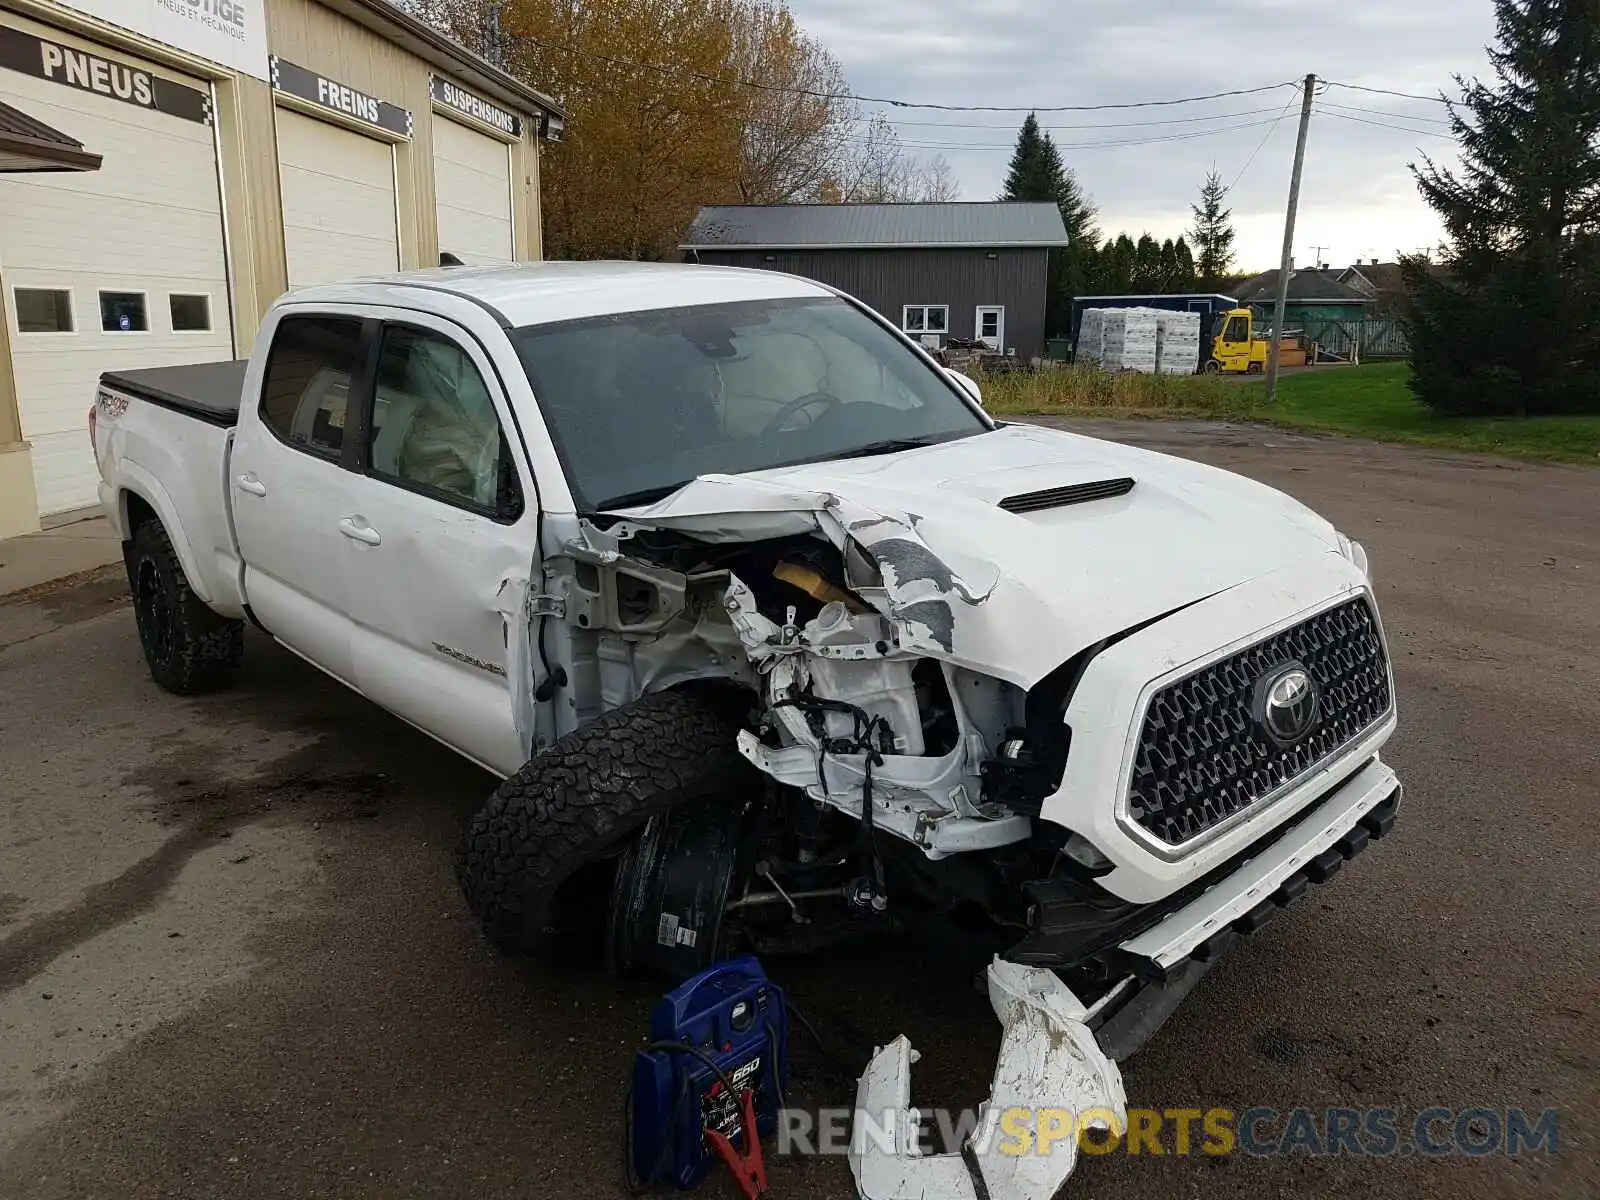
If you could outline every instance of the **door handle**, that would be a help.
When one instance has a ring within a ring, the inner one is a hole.
[[[381,537],[377,530],[372,527],[362,517],[352,516],[339,520],[338,527],[343,536],[374,546],[381,545]]]
[[[240,491],[259,497],[265,497],[267,493],[267,488],[253,472],[238,476],[236,484]]]

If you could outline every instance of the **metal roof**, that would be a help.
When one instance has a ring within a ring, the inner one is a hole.
[[[58,130],[5,103],[0,101],[0,172],[64,171],[75,170],[89,171],[98,170],[102,161],[102,156],[85,151],[83,144]]]
[[[860,204],[807,204],[767,206],[715,205],[702,208],[679,246],[681,250],[742,249],[969,247],[1054,247],[1067,245],[1068,237],[1058,209],[1053,203],[1011,202]]]
[[[1293,303],[1360,304],[1370,303],[1372,298],[1352,287],[1339,281],[1332,270],[1295,269],[1290,276],[1287,292],[1288,300]],[[1240,302],[1248,304],[1264,304],[1275,300],[1280,271],[1274,269],[1265,272],[1240,287],[1238,294]]]

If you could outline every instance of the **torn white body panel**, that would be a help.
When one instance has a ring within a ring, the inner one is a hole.
[[[1004,1031],[990,1092],[961,1154],[923,1155],[916,1148],[919,1113],[910,1103],[910,1067],[919,1057],[903,1035],[875,1053],[860,1081],[849,1158],[858,1193],[866,1200],[1051,1200],[1076,1166],[1080,1129],[1097,1128],[1122,1132],[1126,1122],[1126,1100],[1119,1069],[1099,1047],[1085,1022],[1088,1010],[1053,972],[1022,967],[996,958],[988,969],[989,998]],[[1014,1133],[1027,1130],[1026,1146]]]

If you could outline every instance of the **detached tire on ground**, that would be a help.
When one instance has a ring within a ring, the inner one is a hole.
[[[508,954],[538,954],[551,949],[558,895],[569,879],[614,852],[655,814],[705,797],[734,794],[759,787],[759,774],[739,755],[735,742],[749,700],[730,688],[653,693],[608,713],[563,738],[502,783],[469,825],[457,873],[466,900],[490,941]]]
[[[243,662],[243,622],[220,617],[193,593],[169,536],[158,520],[148,520],[137,527],[128,552],[127,568],[141,646],[153,678],[161,688],[178,695],[200,694],[227,686]]]

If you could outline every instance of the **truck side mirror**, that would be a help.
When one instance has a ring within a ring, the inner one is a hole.
[[[983,401],[980,387],[972,378],[951,368],[944,368],[945,374],[978,405],[982,407]]]

